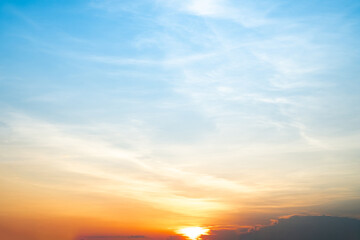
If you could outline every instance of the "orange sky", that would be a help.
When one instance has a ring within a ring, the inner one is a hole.
[[[112,186],[111,191],[99,189],[95,189],[98,185],[105,186],[109,184],[107,178],[87,179],[79,181],[78,177],[67,176],[62,182],[56,184],[36,181],[32,178],[53,176],[64,173],[40,165],[31,170],[34,176],[26,179],[22,179],[26,174],[14,164],[2,165],[1,178],[1,189],[4,194],[0,200],[0,232],[2,239],[17,240],[27,239],[42,240],[52,239],[57,240],[72,240],[75,236],[120,235],[141,235],[164,238],[175,234],[179,228],[195,226],[209,227],[211,229],[236,229],[242,226],[252,226],[270,223],[270,219],[287,214],[305,213],[310,214],[318,214],[322,213],[306,206],[314,203],[315,198],[308,200],[306,196],[284,196],[271,202],[271,196],[260,192],[244,192],[247,196],[225,195],[214,194],[212,199],[201,199],[184,198],[177,209],[175,205],[179,199],[164,198],[163,193],[167,196],[167,192],[154,192],[144,191],[144,194],[156,194],[152,198],[128,195],[123,192],[116,192],[116,182],[111,182]],[[188,188],[189,194],[196,194],[196,189]],[[322,196],[314,193],[311,197]],[[263,201],[262,197],[266,198],[269,202]],[[160,191],[154,187],[154,191]],[[292,199],[289,203],[288,199]]]

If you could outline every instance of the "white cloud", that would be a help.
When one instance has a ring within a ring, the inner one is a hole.
[[[184,1],[185,3],[185,10],[196,15],[205,16],[222,16],[225,14],[226,10],[224,9],[224,5],[225,1],[223,0],[187,0],[189,1]]]
[[[247,1],[216,0],[187,0],[183,1],[175,0],[167,1],[159,0],[162,4],[176,10],[179,10],[185,13],[202,17],[206,17],[224,19],[228,20],[233,21],[242,25],[249,28],[256,27],[272,23],[272,20],[268,19],[266,16],[273,7],[273,5],[266,7],[262,9],[256,9]]]

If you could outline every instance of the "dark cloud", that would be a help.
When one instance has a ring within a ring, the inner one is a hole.
[[[346,216],[356,218],[360,218],[360,199],[351,199],[353,200],[336,201],[316,206],[310,207],[309,210],[324,213],[325,215],[342,216]]]
[[[212,230],[210,235],[206,235],[202,236],[202,240],[215,240],[219,239],[224,240],[231,240],[238,239],[239,236],[237,231],[235,230]]]
[[[322,216],[292,216],[291,218],[279,219],[277,224],[259,229],[260,230],[241,235],[236,239],[241,240],[314,240],[360,240],[360,220],[340,217]]]

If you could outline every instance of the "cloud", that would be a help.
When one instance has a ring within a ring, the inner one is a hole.
[[[185,1],[185,10],[196,15],[205,16],[222,16],[224,13],[224,2],[226,1],[220,0],[192,0],[188,1]]]
[[[353,240],[360,239],[360,220],[348,218],[327,216],[294,216],[289,218],[279,219],[278,223],[272,226],[261,228],[260,230],[245,234],[240,237],[241,240],[286,240],[290,239],[295,240],[340,240],[344,239],[349,240]]]
[[[2,127],[4,173],[9,168],[18,181],[48,188],[103,195],[108,194],[115,198],[127,198],[178,213],[199,216],[213,210],[252,212],[280,212],[286,207],[304,207],[342,198],[346,199],[358,195],[359,166],[358,159],[359,139],[356,103],[359,97],[348,98],[349,89],[341,88],[347,76],[331,74],[342,66],[345,55],[349,63],[354,59],[344,50],[350,35],[341,35],[341,42],[334,37],[335,33],[325,24],[306,17],[302,19],[283,16],[286,9],[276,9],[276,4],[250,1],[204,0],[134,1],[97,0],[90,3],[92,8],[77,12],[86,13],[86,17],[65,15],[43,16],[48,26],[46,34],[34,34],[26,39],[36,53],[40,49],[48,54],[40,62],[22,63],[14,56],[15,67],[4,65],[6,71],[13,69],[18,78],[2,78],[5,103],[30,116],[15,116],[4,121],[8,127]],[[57,63],[68,64],[55,73],[51,73],[52,67],[44,67],[44,61],[50,65]],[[342,29],[344,21],[335,20],[333,28]],[[31,75],[24,66],[33,66],[35,75]],[[86,25],[80,25],[76,19],[86,19]],[[54,34],[61,28],[70,34]],[[79,45],[77,39],[86,39],[84,46]],[[37,59],[22,51],[26,59]],[[32,21],[19,15],[31,27]],[[59,20],[68,19],[68,24],[59,24]],[[16,41],[4,47],[14,48]],[[331,83],[333,76],[341,76]],[[65,36],[76,41],[63,40]],[[55,12],[64,13],[61,7]],[[342,131],[345,125],[349,132]],[[105,29],[94,34],[97,29]],[[79,124],[79,118],[85,119]],[[44,10],[35,13],[49,12]]]
[[[74,133],[66,125],[52,124],[17,113],[2,119],[7,130],[12,143],[20,141],[31,147],[19,149],[16,153],[10,150],[2,152],[4,156],[15,158],[16,162],[6,161],[1,165],[22,166],[17,168],[17,181],[21,181],[34,184],[47,188],[76,192],[104,194],[110,194],[115,198],[125,196],[132,199],[157,205],[160,208],[179,213],[199,216],[207,212],[227,208],[226,204],[218,200],[219,192],[235,193],[246,192],[251,192],[251,189],[236,182],[207,174],[189,171],[146,157],[141,151],[135,152],[131,150],[117,147],[106,141],[101,140],[96,137],[87,137],[79,133]],[[90,184],[82,179],[102,179],[97,183],[91,182],[89,189],[79,189],[79,184]],[[65,176],[72,178],[72,184],[69,185],[68,181],[64,181]],[[46,176],[41,173],[43,167],[48,169]],[[26,157],[27,155],[36,156],[36,159]],[[36,149],[48,149],[44,152]],[[213,191],[211,195],[205,194]],[[38,172],[34,178],[34,172]]]
[[[183,1],[175,0],[168,1],[160,0],[159,2],[163,4],[163,5],[190,15],[192,15],[206,18],[223,19],[232,21],[241,25],[244,27],[251,28],[269,24],[273,21],[265,16],[269,13],[268,12],[273,8],[273,5],[263,6],[263,9],[255,9],[250,2],[246,1],[217,0],[187,0]]]
[[[269,225],[239,226],[218,227],[214,226],[211,232],[208,236],[203,236],[202,239],[207,240],[286,240],[290,239],[295,240],[355,240],[360,239],[360,220],[352,218],[328,216],[316,216],[294,215],[290,215],[288,216],[284,216],[277,219],[272,219]]]

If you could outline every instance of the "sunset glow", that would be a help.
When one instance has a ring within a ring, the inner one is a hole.
[[[205,228],[199,227],[186,227],[188,228],[183,228],[177,231],[177,233],[185,236],[192,240],[196,240],[197,239],[202,235],[207,235],[209,231],[210,230]]]

